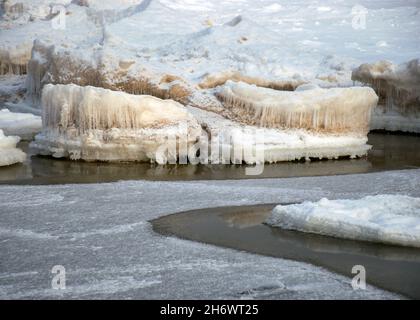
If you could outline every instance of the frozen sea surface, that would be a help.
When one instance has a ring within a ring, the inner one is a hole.
[[[312,299],[363,298],[370,299],[399,298],[399,296],[368,286],[367,290],[354,291],[348,278],[308,264],[246,253],[162,236],[154,233],[148,221],[160,216],[181,211],[208,207],[270,203],[298,202],[304,200],[351,198],[384,193],[393,193],[420,196],[420,170],[410,170],[342,176],[226,181],[174,182],[130,181],[102,184],[38,186],[0,186],[0,299],[23,298],[35,299],[44,298],[116,298],[120,299],[143,298],[229,298]],[[51,268],[55,265],[63,265],[66,269],[66,289],[59,291],[51,289]]]

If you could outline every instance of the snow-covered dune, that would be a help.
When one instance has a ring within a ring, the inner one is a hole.
[[[304,202],[300,204],[286,205],[279,205],[274,208],[272,213],[266,222],[275,227],[349,239],[376,242],[406,246],[420,247],[420,198],[397,195],[377,195],[355,200],[329,200],[324,198],[317,202]]]

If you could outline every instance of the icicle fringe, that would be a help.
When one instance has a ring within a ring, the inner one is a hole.
[[[217,90],[216,95],[233,114],[246,123],[263,127],[287,129],[292,128],[297,128],[334,133],[349,132],[364,134],[368,133],[371,110],[377,105],[378,97],[371,88],[357,87],[350,88],[316,89],[291,92],[274,90],[238,82],[229,81]]]
[[[181,120],[190,120],[191,116],[182,105],[172,100],[162,100],[153,96],[143,95],[131,95],[126,93],[88,86],[84,87],[72,84],[68,85],[55,85],[49,84],[44,86],[42,96],[42,104],[43,110],[42,117],[44,129],[58,129],[63,132],[76,129],[81,134],[85,133],[92,130],[107,130],[112,128],[125,129],[141,129],[151,127],[160,127],[176,123]]]

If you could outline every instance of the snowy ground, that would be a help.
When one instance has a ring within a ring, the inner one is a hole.
[[[254,298],[397,298],[397,296],[370,287],[365,291],[352,291],[350,279],[307,264],[260,256],[162,236],[153,233],[148,220],[167,214],[190,209],[219,206],[264,203],[278,203],[308,200],[347,198],[359,198],[365,195],[389,193],[420,196],[420,170],[411,170],[357,175],[279,179],[185,182],[158,182],[136,181],[89,185],[23,186],[0,186],[0,257],[0,298]],[[67,272],[66,290],[59,292],[51,289],[51,268],[55,265],[64,265]]]

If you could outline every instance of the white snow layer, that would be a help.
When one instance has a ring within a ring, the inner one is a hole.
[[[0,127],[6,135],[15,135],[19,137],[24,140],[31,140],[35,134],[41,131],[42,125],[41,117],[28,113],[17,113],[11,112],[7,109],[0,109]]]
[[[25,161],[27,155],[22,151],[20,149],[16,148],[16,144],[19,142],[20,138],[16,136],[5,136],[2,130],[0,128],[0,166],[5,166]]]
[[[376,242],[406,246],[420,247],[420,199],[401,195],[379,195],[375,196],[369,196],[356,200],[349,200],[345,199],[331,200],[324,198],[317,202],[306,201],[300,204],[284,205],[279,205],[274,208],[271,215],[266,222],[275,227],[349,239]]]

